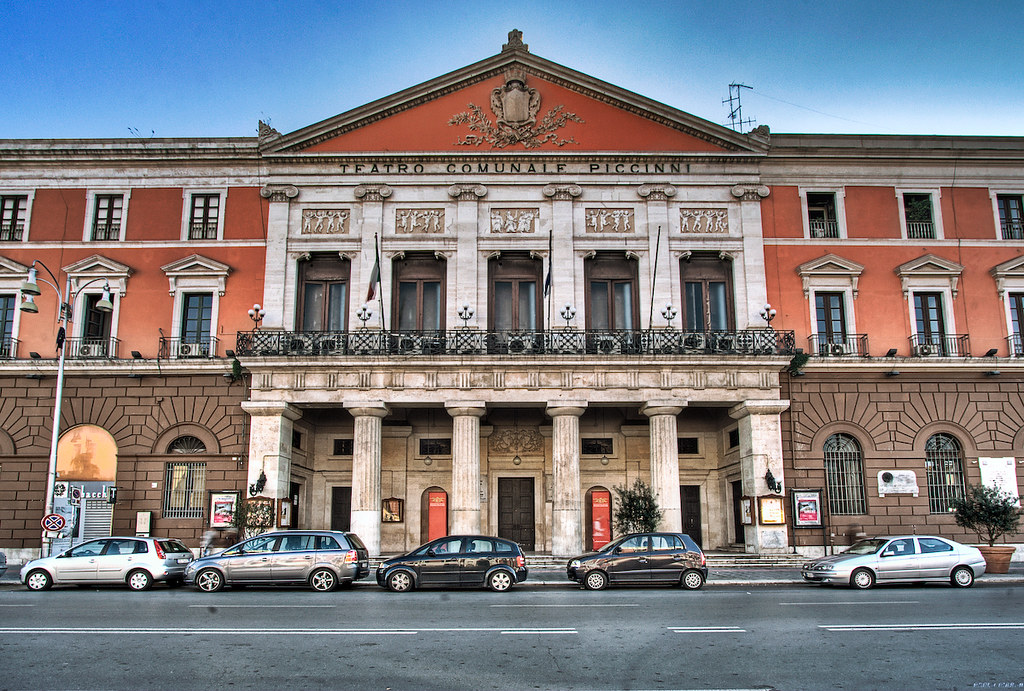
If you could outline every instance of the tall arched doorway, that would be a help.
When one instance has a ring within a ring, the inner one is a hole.
[[[424,490],[421,499],[421,542],[427,542],[448,535],[448,496],[446,491],[439,487],[434,486]]]
[[[114,501],[116,497],[115,481],[117,461],[117,445],[112,435],[103,428],[93,425],[78,425],[63,433],[58,441],[57,456],[57,478],[54,489],[54,512],[64,515],[67,527],[53,542],[53,552],[56,553],[82,541],[111,534]]]
[[[585,500],[586,524],[586,550],[591,551],[598,550],[611,541],[612,531],[611,494],[607,488],[596,486],[587,491]]]

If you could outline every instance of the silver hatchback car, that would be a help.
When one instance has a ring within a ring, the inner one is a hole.
[[[316,591],[326,592],[369,575],[368,551],[356,534],[349,532],[305,530],[290,530],[262,534],[237,544],[217,554],[200,558],[187,566],[185,580],[204,592],[217,592],[226,585],[273,584],[307,584]]]
[[[180,540],[170,538],[136,537],[117,537],[113,536],[86,541],[59,554],[30,561],[23,566],[20,572],[20,580],[28,589],[38,591],[50,589],[54,584],[126,583],[132,590],[140,591],[149,589],[154,582],[164,582],[173,587],[183,584],[186,565],[193,560],[194,555]]]
[[[949,583],[957,587],[970,587],[986,570],[986,561],[977,548],[934,536],[897,536],[861,540],[842,553],[808,562],[803,565],[802,576],[806,582],[825,584],[840,584],[862,589],[870,588],[876,584],[936,581]]]

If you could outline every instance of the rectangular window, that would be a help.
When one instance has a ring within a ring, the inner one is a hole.
[[[123,195],[96,195],[91,240],[96,241],[115,241],[120,239],[123,203],[124,199]]]
[[[351,456],[354,452],[354,440],[350,438],[337,438],[333,440],[333,455],[338,456]]]
[[[111,312],[103,311],[95,308],[102,298],[102,294],[86,294],[84,305],[84,313],[82,337],[76,355],[83,357],[111,357]]]
[[[444,329],[444,294],[446,262],[433,256],[411,255],[402,260],[394,263],[395,274],[394,279],[397,288],[394,292],[393,314],[397,315],[397,325],[399,331],[438,331]]]
[[[826,355],[834,354],[831,346],[837,345],[841,348],[846,348],[846,329],[843,294],[835,292],[815,292],[816,317],[819,354]]]
[[[303,436],[301,432],[296,430],[293,430],[291,443],[293,448],[300,450],[302,449],[302,438]]]
[[[419,455],[424,456],[431,455],[450,456],[452,452],[451,438],[421,438],[419,441]]]
[[[680,455],[694,455],[699,454],[699,442],[697,437],[681,437],[677,439],[677,453]]]
[[[184,294],[183,299],[183,309],[180,339],[179,355],[186,356],[201,356],[208,357],[210,353],[210,339],[211,331],[213,298],[212,294]],[[198,346],[193,348],[185,346]]]
[[[205,487],[206,463],[168,463],[166,467],[166,479],[165,484],[163,518],[202,518],[205,504]]]
[[[220,194],[193,194],[192,198],[188,239],[193,240],[216,240],[218,233],[219,210]]]
[[[840,236],[836,210],[836,198],[834,193],[806,193],[807,200],[809,233],[811,238],[836,238]]]
[[[905,219],[908,239],[936,239],[936,234],[931,195],[924,193],[903,193]]]
[[[15,313],[15,295],[0,295],[0,358],[10,358],[14,356],[13,347],[13,328]]]
[[[735,448],[739,446],[739,433],[738,429],[731,429],[728,434],[728,440],[729,448]]]
[[[996,195],[1002,235],[1003,240],[1019,240],[1024,239],[1024,195]]]
[[[613,438],[581,438],[581,455],[613,455]]]
[[[938,293],[920,293],[914,292],[915,317],[918,355],[941,355],[945,348],[945,329],[942,305],[942,295]]]
[[[24,235],[24,229],[27,207],[27,196],[0,196],[0,241],[21,241]]]
[[[598,331],[627,331],[639,328],[638,277],[637,262],[633,259],[624,258],[607,253],[585,261],[587,300],[586,324],[588,329]]]
[[[712,330],[723,331],[730,330],[734,322],[731,303],[731,263],[716,256],[692,256],[681,261],[680,272],[683,288],[683,317],[687,331],[699,331]]]
[[[1009,296],[1012,332],[1011,337],[1012,341],[1011,348],[1012,355],[1017,357],[1024,356],[1024,293],[1011,293]]]

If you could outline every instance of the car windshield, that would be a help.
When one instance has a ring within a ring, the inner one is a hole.
[[[844,554],[863,555],[873,554],[879,551],[887,541],[886,539],[869,539],[859,541],[852,546],[847,550],[843,552]]]

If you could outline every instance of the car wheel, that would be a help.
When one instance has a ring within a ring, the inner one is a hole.
[[[607,587],[608,583],[608,576],[602,571],[592,571],[587,574],[584,580],[584,586],[589,590],[601,590]]]
[[[691,590],[698,590],[704,586],[705,578],[701,572],[694,570],[686,570],[681,577],[681,584],[684,589]]]
[[[952,571],[950,579],[952,585],[956,587],[966,588],[972,586],[974,582],[974,573],[969,567],[963,566],[959,566]]]
[[[35,591],[49,590],[52,585],[52,577],[46,571],[40,570],[35,570],[28,574],[25,583],[28,589]]]
[[[513,584],[513,578],[506,570],[498,570],[489,575],[487,583],[489,588],[495,592],[503,592],[509,590]]]
[[[214,569],[203,569],[195,576],[195,585],[199,590],[210,593],[220,591],[224,585],[224,579],[220,572]]]
[[[130,588],[135,591],[142,591],[147,590],[151,587],[153,580],[151,575],[147,572],[143,570],[136,570],[129,573],[126,581]]]
[[[328,569],[318,569],[311,573],[309,580],[310,585],[313,590],[320,592],[328,592],[332,591],[336,588],[338,581],[334,573]]]
[[[850,582],[853,587],[860,589],[870,589],[875,583],[875,575],[868,569],[861,568],[856,570],[852,573]]]
[[[399,570],[389,574],[386,581],[388,589],[394,592],[406,592],[412,590],[414,585],[412,576],[407,571]]]

